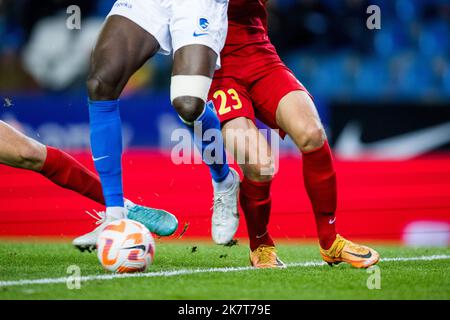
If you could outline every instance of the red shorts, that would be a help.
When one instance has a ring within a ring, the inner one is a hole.
[[[222,124],[229,120],[240,117],[245,117],[253,121],[257,118],[273,129],[279,129],[280,136],[284,138],[285,134],[276,124],[276,111],[280,101],[286,94],[298,90],[308,92],[304,86],[296,79],[293,73],[281,60],[272,44],[268,42],[243,46],[226,46],[221,55],[222,68],[216,72],[209,93],[209,100],[213,100],[219,119]]]

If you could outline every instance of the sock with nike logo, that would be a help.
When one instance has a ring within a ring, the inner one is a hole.
[[[253,251],[257,249],[260,245],[274,246],[274,243],[268,232],[268,227],[271,208],[271,197],[270,193],[271,181],[267,181],[261,182],[257,181],[253,181],[244,176],[240,188],[239,199],[246,221],[250,244],[250,249]]]
[[[124,207],[122,180],[122,165],[121,161],[122,153],[122,136],[121,121],[119,109],[119,100],[101,101],[95,101],[89,100],[90,134],[91,147],[94,163],[101,180],[105,201],[107,207]]]
[[[315,217],[320,245],[324,250],[330,248],[336,238],[335,218],[335,214],[337,203],[337,197],[336,174],[334,169],[332,155],[328,142],[326,140],[323,146],[310,152],[303,152],[303,170],[304,184],[311,203]]]
[[[72,190],[97,202],[103,205],[104,203],[104,199],[101,185],[99,177],[68,154],[63,151],[53,147],[47,146],[47,156],[43,166],[40,171],[40,173],[54,183],[66,189]]]

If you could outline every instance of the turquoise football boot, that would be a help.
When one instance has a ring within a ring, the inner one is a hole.
[[[178,226],[178,221],[176,217],[172,214],[164,210],[160,209],[151,208],[132,203],[132,202],[128,200],[125,202],[125,206],[128,211],[127,218],[133,220],[137,221],[141,223],[149,229],[149,231],[159,236],[170,236],[177,230]]]

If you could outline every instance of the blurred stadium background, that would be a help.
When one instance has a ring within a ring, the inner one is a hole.
[[[379,1],[349,0],[270,0],[270,36],[283,59],[313,95],[335,151],[339,185],[338,229],[342,234],[356,238],[399,241],[409,245],[450,245],[450,3],[445,0],[391,0]],[[12,124],[33,138],[68,151],[90,167],[88,119],[84,81],[87,71],[89,54],[103,20],[114,1],[16,0],[0,0],[0,119]],[[168,95],[171,62],[169,57],[157,56],[132,77],[122,97],[122,114],[127,151],[124,156],[124,179],[126,196],[133,200],[172,211],[180,218],[180,229],[189,224],[184,237],[208,237],[210,232],[210,211],[212,192],[207,168],[201,165],[175,165],[170,161],[171,132],[181,124],[170,106]],[[94,225],[84,210],[101,209],[96,204],[71,192],[60,189],[36,174],[0,165],[0,236],[57,236],[70,237],[87,231]],[[278,239],[315,238],[314,219],[302,183],[300,157],[289,140],[281,143],[280,169],[273,186],[272,232]],[[73,4],[80,5],[82,14],[81,30],[66,29],[66,8]],[[367,8],[371,3],[381,7],[381,30],[367,30]],[[237,236],[246,237],[245,224],[243,220]]]

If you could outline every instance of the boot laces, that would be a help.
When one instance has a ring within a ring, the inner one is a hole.
[[[96,220],[95,223],[96,225],[100,225],[101,224],[105,221],[106,217],[106,215],[105,211],[96,211],[95,209],[91,210],[95,213],[92,213],[86,210],[85,213],[89,215],[91,217]]]
[[[259,246],[256,250],[257,251],[256,253],[259,258],[260,261],[259,262],[264,264],[273,262],[272,261],[272,258],[273,256],[269,246],[267,246],[261,245],[263,246]]]
[[[358,245],[352,242],[347,240],[347,242],[346,244],[349,249],[355,252],[360,253],[365,253],[366,250],[360,245]]]
[[[227,220],[228,217],[225,210],[226,204],[224,200],[225,196],[221,194],[213,198],[213,204],[211,208],[214,212],[216,212],[215,218],[221,223]]]
[[[340,236],[339,236],[341,241],[337,244],[335,251],[336,256],[340,256],[345,246],[346,247],[348,248],[348,250],[358,253],[365,253],[365,249],[360,245],[356,244],[355,243],[344,238]]]

